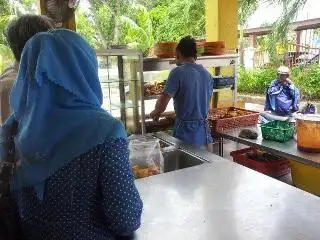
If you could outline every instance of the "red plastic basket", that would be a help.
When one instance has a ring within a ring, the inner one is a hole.
[[[258,151],[257,149],[253,148],[247,148],[245,149],[244,149],[232,152],[230,154],[233,158],[234,162],[238,163],[249,168],[259,172],[275,178],[283,176],[290,173],[289,160],[282,158],[279,157],[279,160],[268,160],[260,161],[251,159],[246,156],[247,153],[253,153]]]

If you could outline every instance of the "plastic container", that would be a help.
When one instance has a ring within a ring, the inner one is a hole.
[[[235,77],[227,77],[219,76],[215,76],[213,77],[214,83],[214,88],[218,89],[221,88],[228,86],[230,86],[234,85],[235,81]]]
[[[177,43],[173,42],[158,42],[154,47],[154,53],[157,57],[162,58],[174,58],[175,56],[176,51]]]
[[[235,162],[251,169],[259,172],[269,176],[277,178],[285,175],[290,173],[289,162],[289,160],[275,156],[271,156],[274,158],[272,159],[267,160],[267,159],[262,161],[260,160],[252,159],[248,157],[248,154],[266,154],[254,148],[247,148],[245,149],[244,149],[232,152],[230,154],[233,158],[234,162]]]
[[[310,166],[294,161],[290,161],[290,163],[292,178],[294,186],[303,190],[307,192],[311,193],[315,195],[320,196],[320,168],[318,168]]]
[[[200,56],[204,55],[205,51],[205,41],[203,40],[198,40],[196,41],[197,49],[197,55]]]
[[[277,120],[261,125],[261,128],[263,139],[273,141],[281,142],[285,142],[290,140],[293,139],[295,132],[295,124],[290,122]]]
[[[223,41],[218,41],[214,42],[206,42],[205,45],[205,55],[221,55],[225,54],[226,51],[225,46],[225,42]]]
[[[319,153],[320,151],[320,115],[315,115],[311,114],[309,115],[298,115],[296,116],[297,128],[297,146],[299,150],[304,151],[311,152],[315,152]]]

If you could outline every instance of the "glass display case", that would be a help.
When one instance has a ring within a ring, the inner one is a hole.
[[[122,121],[128,133],[145,133],[144,118],[144,106],[141,91],[144,84],[143,73],[143,55],[141,51],[124,49],[110,49],[106,50],[99,50],[96,52],[99,66],[99,77],[103,93],[103,108],[109,112],[113,116]]]
[[[103,91],[104,101],[103,106],[109,113],[123,122],[128,133],[139,133],[154,132],[166,130],[173,126],[175,119],[173,101],[171,100],[165,112],[161,117],[158,123],[151,120],[150,114],[155,106],[157,98],[162,92],[166,82],[170,70],[176,67],[174,59],[143,58],[143,54],[139,50],[119,49],[113,49],[111,50],[101,50],[97,51],[97,55],[99,64],[99,76]],[[197,63],[202,65],[207,68],[217,67],[212,75],[219,74],[219,67],[228,66],[233,66],[233,73],[231,77],[233,81],[230,87],[233,91],[233,102],[236,103],[237,99],[237,71],[238,55],[232,54],[228,55],[199,57]],[[220,90],[215,88],[214,93]]]

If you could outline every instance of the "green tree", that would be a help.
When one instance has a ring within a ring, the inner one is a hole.
[[[129,16],[122,16],[121,21],[123,25],[124,29],[124,40],[130,47],[134,48],[138,48],[147,53],[148,50],[154,45],[153,26],[151,18],[150,13],[147,8],[139,4],[132,4],[131,9]]]
[[[11,7],[8,1],[6,0],[0,0],[0,7],[1,5],[0,12],[0,74],[4,69],[10,63],[12,58],[10,48],[9,50],[8,46],[4,33],[7,25],[9,21],[12,16],[11,11]]]
[[[267,49],[271,60],[274,64],[278,64],[282,61],[282,57],[277,54],[277,47],[280,43],[285,49],[287,45],[290,30],[289,26],[290,22],[294,21],[296,17],[299,12],[304,6],[307,0],[265,0],[263,1],[275,6],[280,6],[282,9],[282,14],[274,24],[273,22],[273,30],[268,39]],[[259,4],[262,0],[239,0],[239,6],[246,6],[248,9],[244,12],[250,12],[250,10]],[[243,14],[243,21],[245,21],[246,14]]]
[[[89,0],[90,6],[90,11],[86,13],[79,11],[77,13],[77,18],[78,30],[91,44],[93,46],[97,48],[106,48],[112,45],[123,44],[127,44],[131,47],[139,48],[146,52],[154,44],[153,31],[153,27],[150,13],[147,7],[137,3],[127,0],[110,0],[106,1],[102,0],[98,1],[94,0]]]
[[[187,35],[191,35],[200,38],[204,38],[205,32],[205,7],[204,0],[175,0],[171,1],[165,0],[161,0],[156,3],[154,8],[151,10],[151,14],[154,30],[154,36],[157,41],[178,41],[182,37]]]

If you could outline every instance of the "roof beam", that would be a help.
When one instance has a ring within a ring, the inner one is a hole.
[[[312,19],[294,22],[290,24],[290,28],[296,31],[320,28],[320,18],[314,18],[316,19]],[[273,30],[271,25],[266,27],[253,28],[245,29],[244,32],[244,36],[247,37],[254,35],[256,36],[260,36],[269,34]]]

